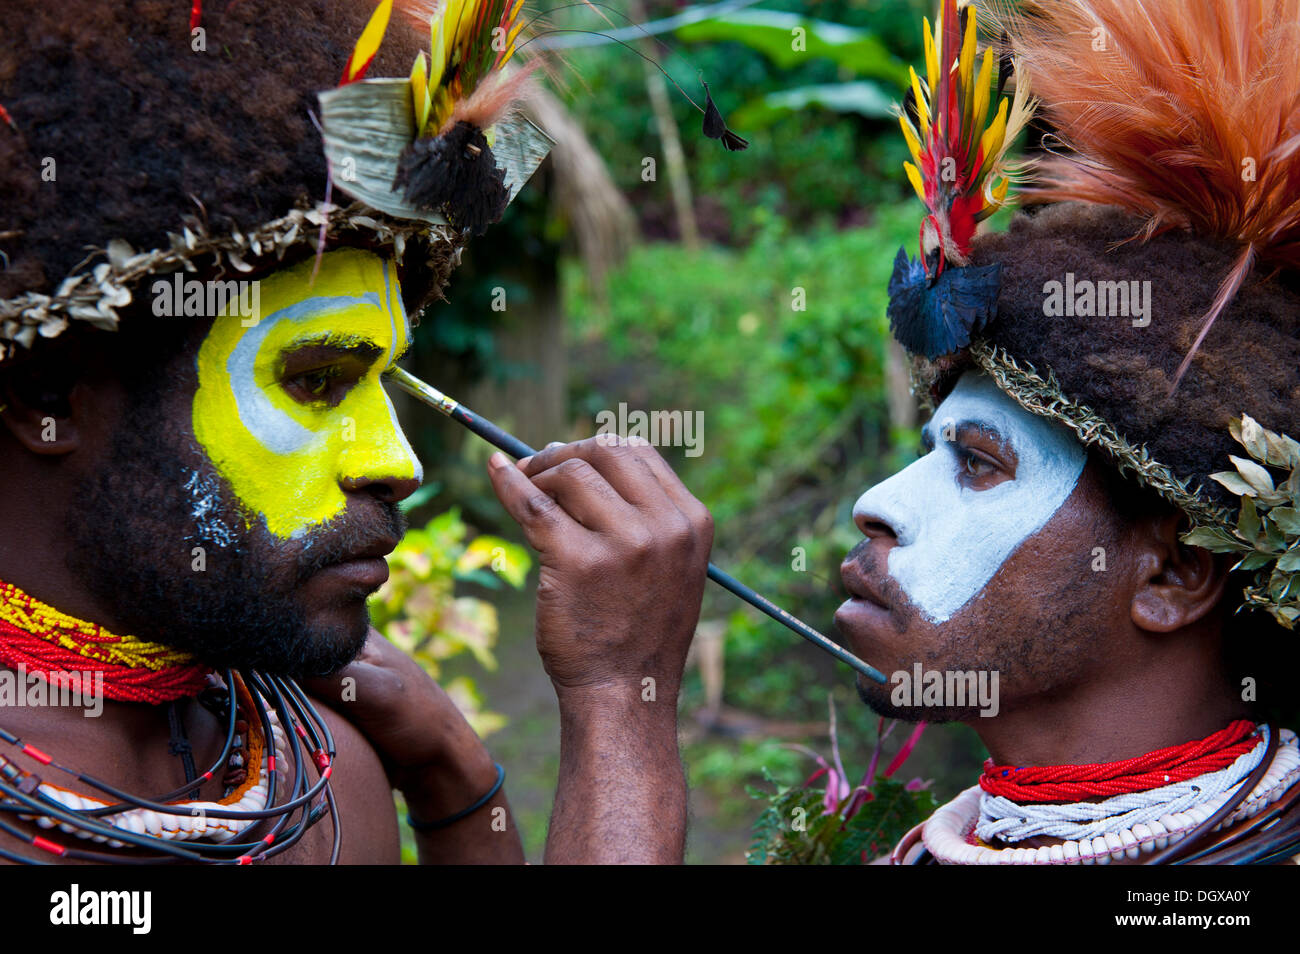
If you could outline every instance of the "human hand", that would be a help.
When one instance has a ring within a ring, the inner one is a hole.
[[[554,445],[512,466],[503,454],[494,454],[488,465],[495,492],[540,557],[536,623],[537,648],[559,694],[605,687],[640,687],[647,676],[655,679],[658,694],[676,693],[700,610],[713,531],[709,510],[693,497],[657,451],[644,440],[601,436],[570,444]]]

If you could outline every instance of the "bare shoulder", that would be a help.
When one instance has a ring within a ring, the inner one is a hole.
[[[345,718],[314,697],[313,702],[333,737],[336,751],[331,787],[338,812],[341,835],[339,862],[343,864],[400,864],[400,842],[393,793],[380,759],[360,731]],[[332,847],[333,825],[327,816],[319,822],[306,834],[301,851],[286,852],[283,861],[290,864],[323,864],[328,862]]]

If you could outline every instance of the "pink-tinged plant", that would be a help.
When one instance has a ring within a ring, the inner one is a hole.
[[[767,794],[751,789],[751,795],[767,800],[768,806],[755,824],[754,838],[747,857],[750,863],[821,864],[865,864],[885,851],[935,808],[928,782],[916,777],[902,786],[892,778],[912,755],[926,725],[919,723],[883,771],[877,775],[883,745],[898,721],[879,719],[876,745],[867,769],[856,787],[851,787],[840,753],[835,707],[831,699],[829,709],[830,760],[804,745],[789,746],[814,758],[818,768],[799,786]],[[825,786],[820,795],[813,786],[825,777]]]

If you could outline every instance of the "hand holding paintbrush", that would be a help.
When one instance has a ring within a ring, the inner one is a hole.
[[[456,401],[402,369],[394,367],[387,372],[387,377],[406,392],[461,424],[499,449],[519,459],[534,457],[538,452],[491,422],[475,414]],[[709,562],[706,575],[727,590],[866,676],[882,684],[887,682],[883,674],[848,651]],[[665,494],[673,493],[694,500],[658,455],[653,454],[659,464],[647,463],[647,467],[663,468],[656,475]],[[572,451],[567,456],[558,452],[571,445],[564,445],[542,453],[547,456],[540,460],[529,461],[529,471],[539,473],[543,465],[549,468],[568,460],[578,460]],[[578,465],[568,465],[576,471]],[[500,477],[494,477],[495,485]]]

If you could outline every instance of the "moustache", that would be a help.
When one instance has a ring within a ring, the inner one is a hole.
[[[394,503],[376,501],[377,506],[354,511],[351,507],[343,514],[305,536],[305,541],[296,561],[297,582],[302,583],[322,569],[366,555],[373,555],[376,550],[382,548],[390,549],[406,533],[407,521],[405,513]]]

